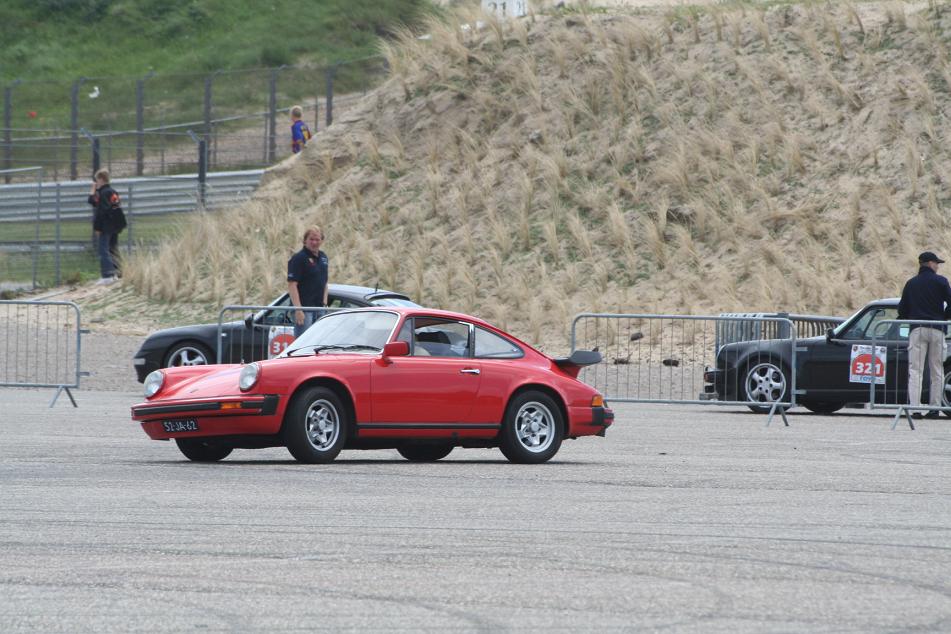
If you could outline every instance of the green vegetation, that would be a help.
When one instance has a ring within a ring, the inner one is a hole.
[[[278,0],[5,0],[0,6],[0,84],[19,78],[34,80],[71,80],[79,77],[142,76],[149,72],[201,72],[225,69],[303,64],[322,65],[339,60],[359,58],[375,54],[379,36],[386,36],[400,25],[417,22],[430,8],[428,0],[323,0],[317,2]]]

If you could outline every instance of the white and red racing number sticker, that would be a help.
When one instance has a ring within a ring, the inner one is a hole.
[[[284,327],[272,327],[269,332],[268,351],[268,358],[273,358],[281,354],[295,339],[292,329]]]
[[[886,346],[876,346],[874,356],[871,345],[852,345],[849,372],[849,383],[871,383],[874,377],[875,384],[884,384],[886,367]]]

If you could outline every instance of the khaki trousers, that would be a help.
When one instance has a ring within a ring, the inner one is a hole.
[[[930,375],[930,392],[929,405],[936,406],[941,406],[944,387],[944,371],[943,364],[945,353],[945,334],[941,329],[920,326],[913,329],[909,336],[909,360],[908,397],[910,405],[921,405],[921,391],[924,365],[927,358]]]

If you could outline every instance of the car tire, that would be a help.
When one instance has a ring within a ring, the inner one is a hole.
[[[550,460],[559,450],[563,437],[565,427],[560,408],[551,397],[542,392],[532,390],[517,395],[508,403],[501,431],[500,450],[507,459],[513,463],[536,464]]]
[[[226,445],[202,438],[178,438],[174,440],[182,454],[190,460],[197,462],[216,462],[222,460],[232,453],[233,448]]]
[[[348,411],[335,392],[325,387],[310,387],[297,394],[289,406],[286,414],[282,431],[283,440],[289,452],[299,462],[312,464],[327,463],[333,461],[341,451],[346,442],[350,426]]]
[[[406,459],[412,462],[434,462],[446,457],[450,454],[454,447],[453,445],[439,444],[409,444],[397,448],[397,451]]]
[[[771,361],[750,361],[746,366],[743,372],[743,384],[741,388],[741,399],[748,402],[765,403],[761,405],[748,405],[749,409],[758,413],[768,413],[772,407],[771,403],[785,401],[790,385],[788,378],[789,373],[784,363]]]
[[[162,368],[199,365],[207,365],[213,363],[215,358],[206,345],[192,341],[187,341],[174,344],[166,355],[163,362]]]
[[[945,365],[944,384],[944,389],[942,397],[942,406],[947,407],[951,407],[951,365]],[[951,417],[951,410],[942,411],[946,417]]]
[[[800,404],[813,413],[823,415],[828,415],[837,412],[845,406],[845,403],[839,402],[817,401],[804,401]]]

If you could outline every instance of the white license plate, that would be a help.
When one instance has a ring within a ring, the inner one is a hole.
[[[167,420],[162,422],[165,432],[171,433],[178,432],[185,432],[198,431],[199,427],[196,420],[192,419],[184,419],[182,420]]]

